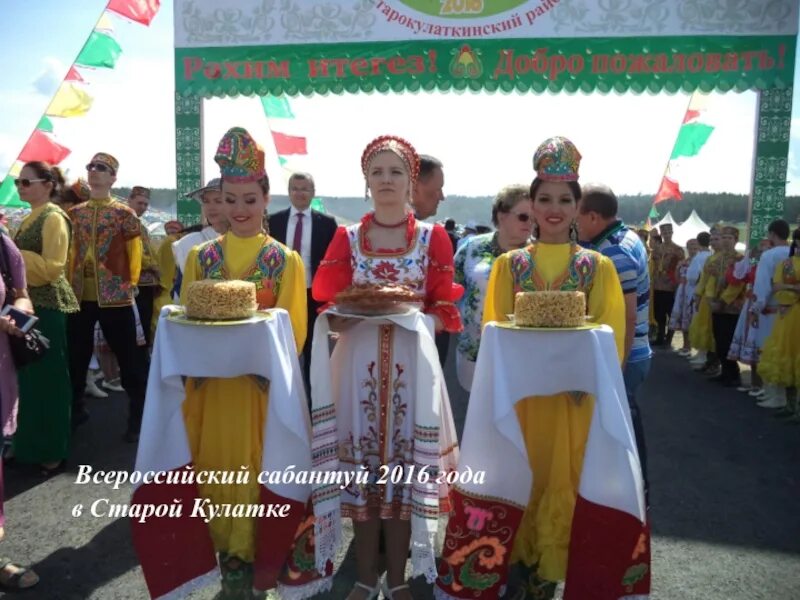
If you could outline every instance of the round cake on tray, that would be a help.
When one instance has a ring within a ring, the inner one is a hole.
[[[335,297],[335,306],[340,312],[368,316],[376,316],[401,313],[413,308],[420,308],[424,301],[424,296],[413,291],[406,287],[398,285],[387,285],[355,284],[338,293]]]
[[[244,319],[252,316],[257,307],[255,283],[236,280],[201,280],[189,283],[186,291],[185,306],[186,316],[191,319],[208,320],[225,320]]]
[[[585,324],[586,314],[586,298],[584,292],[574,291],[539,291],[535,292],[521,292],[516,294],[515,301],[514,324],[525,327],[536,327],[559,328],[577,327]]]

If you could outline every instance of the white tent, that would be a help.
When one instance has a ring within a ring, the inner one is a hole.
[[[666,224],[670,224],[673,225],[673,229],[675,229],[679,226],[672,216],[669,210],[668,213],[659,221],[653,225],[654,229]]]
[[[704,231],[709,232],[709,225],[704,222],[694,210],[693,210],[690,216],[682,223],[674,228],[673,241],[684,248],[688,240],[695,238],[700,233]]]

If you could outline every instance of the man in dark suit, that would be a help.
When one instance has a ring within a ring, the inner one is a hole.
[[[420,159],[420,167],[418,177],[412,191],[412,204],[416,218],[422,220],[436,215],[439,203],[445,199],[443,191],[444,183],[443,163],[433,156],[421,154]],[[442,368],[445,365],[449,348],[450,334],[444,331],[435,334],[435,340]]]
[[[313,177],[307,173],[295,173],[290,177],[288,188],[291,208],[270,215],[268,220],[270,236],[301,254],[305,269],[308,305],[308,328],[306,340],[302,353],[303,359],[303,376],[307,391],[310,390],[310,365],[313,330],[319,304],[312,299],[311,290],[311,282],[337,229],[337,224],[334,218],[309,207],[316,192]]]

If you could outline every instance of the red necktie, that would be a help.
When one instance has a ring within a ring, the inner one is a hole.
[[[294,233],[293,244],[292,249],[297,252],[301,253],[302,240],[303,226],[303,221],[304,213],[299,212],[297,215],[297,220],[296,227]]]

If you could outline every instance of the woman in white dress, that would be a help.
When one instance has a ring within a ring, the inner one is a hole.
[[[362,155],[362,169],[375,208],[357,224],[339,228],[313,281],[313,298],[330,306],[338,293],[352,285],[402,285],[426,297],[421,313],[385,321],[330,316],[330,328],[340,334],[330,361],[331,381],[321,383],[331,400],[322,400],[313,373],[322,371],[315,351],[312,368],[313,438],[314,466],[348,472],[368,471],[370,480],[366,484],[352,483],[343,489],[315,489],[317,566],[331,559],[341,538],[340,523],[342,516],[353,519],[358,582],[348,597],[352,600],[375,599],[382,588],[384,598],[410,600],[412,596],[405,582],[405,565],[411,545],[412,576],[424,574],[432,584],[436,576],[434,544],[439,514],[449,512],[448,485],[434,483],[440,474],[456,469],[457,451],[455,429],[433,339],[434,331],[460,332],[462,325],[455,303],[463,289],[454,283],[452,245],[443,227],[417,221],[409,208],[410,194],[419,170],[419,157],[410,143],[394,136],[381,136],[369,144]],[[378,563],[380,529],[386,536],[386,578],[382,583]],[[386,482],[386,475],[402,472],[403,476]],[[419,476],[422,469],[433,477]]]

